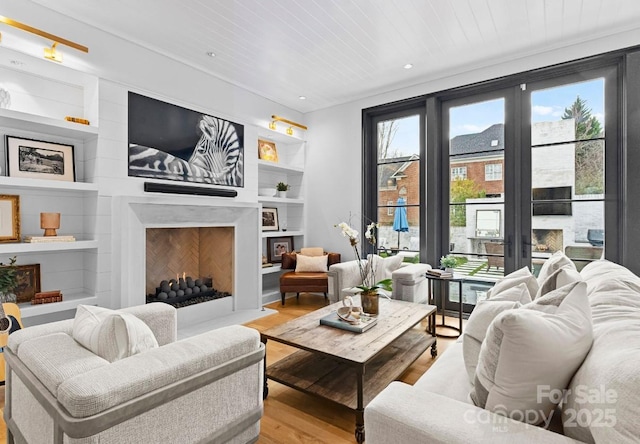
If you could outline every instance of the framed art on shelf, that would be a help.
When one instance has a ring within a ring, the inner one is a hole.
[[[74,146],[70,145],[22,138],[7,135],[6,140],[8,176],[13,177],[43,179],[75,182]]]
[[[16,274],[17,286],[14,291],[16,295],[17,303],[31,302],[35,295],[41,291],[40,264],[31,264],[27,265],[16,265]]]
[[[259,159],[276,163],[278,162],[278,155],[275,143],[269,141],[258,139],[258,149]]]
[[[20,242],[20,195],[0,195],[0,243]]]
[[[294,251],[293,236],[287,236],[285,237],[276,237],[267,239],[267,256],[268,262],[275,263],[282,262],[282,253],[288,253]]]
[[[279,231],[278,212],[277,208],[262,208],[262,231]]]

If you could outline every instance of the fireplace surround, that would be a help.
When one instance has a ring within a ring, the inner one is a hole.
[[[182,328],[196,323],[203,322],[244,310],[259,310],[262,304],[258,279],[260,270],[260,232],[259,205],[254,202],[245,202],[213,197],[204,199],[196,196],[151,196],[129,197],[122,196],[113,199],[113,223],[119,225],[112,230],[120,236],[114,236],[114,257],[121,258],[120,262],[113,266],[113,287],[120,296],[119,307],[128,307],[145,303],[147,291],[146,274],[147,261],[146,252],[146,229],[165,228],[197,228],[216,227],[234,231],[231,248],[233,252],[229,266],[235,271],[230,282],[232,296],[183,307],[178,310],[178,327]]]

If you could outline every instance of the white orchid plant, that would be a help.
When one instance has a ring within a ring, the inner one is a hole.
[[[351,246],[354,250],[359,269],[362,284],[356,287],[364,292],[369,292],[379,288],[387,291],[391,291],[392,279],[385,279],[375,283],[375,277],[376,273],[374,261],[368,260],[364,265],[358,248],[359,238],[359,232],[353,228],[346,222],[342,222],[334,226],[341,229],[342,235],[348,238]],[[371,245],[376,246],[376,235],[378,227],[378,223],[372,222],[367,226],[365,233],[365,238]]]

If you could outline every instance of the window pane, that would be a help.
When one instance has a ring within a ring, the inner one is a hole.
[[[503,184],[504,144],[504,98],[454,108],[450,109],[450,201],[449,210],[450,252],[463,259],[456,268],[456,272],[477,277],[501,277],[504,273],[504,252],[487,251],[486,244],[502,246],[504,235],[504,188]]]
[[[419,160],[412,160],[410,161],[378,164],[378,206],[386,206],[391,200],[395,206],[398,200],[401,196],[407,205],[419,204],[419,196],[420,164]]]
[[[387,216],[386,209],[381,208],[379,212],[378,249],[419,251],[419,206],[396,206],[392,216]],[[401,223],[402,220],[406,220],[406,224]],[[406,219],[401,213],[406,213]]]
[[[591,139],[604,137],[604,78],[599,78],[590,81],[575,83],[533,92],[531,96],[532,104],[532,126],[537,128],[532,128],[532,145],[536,145],[570,141]]]
[[[405,118],[387,120],[378,123],[377,128],[377,134],[378,156],[379,162],[390,159],[397,160],[419,155],[419,130],[420,124],[418,115],[403,117]]]

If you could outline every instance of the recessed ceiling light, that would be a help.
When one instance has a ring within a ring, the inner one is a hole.
[[[404,65],[404,69],[408,69],[406,70],[413,68],[413,64],[407,63],[409,64],[406,64]]]
[[[306,100],[306,96],[302,95],[300,95],[299,98],[301,100]]]
[[[217,55],[214,52],[210,51],[205,54],[208,55],[210,57],[214,57]]]

